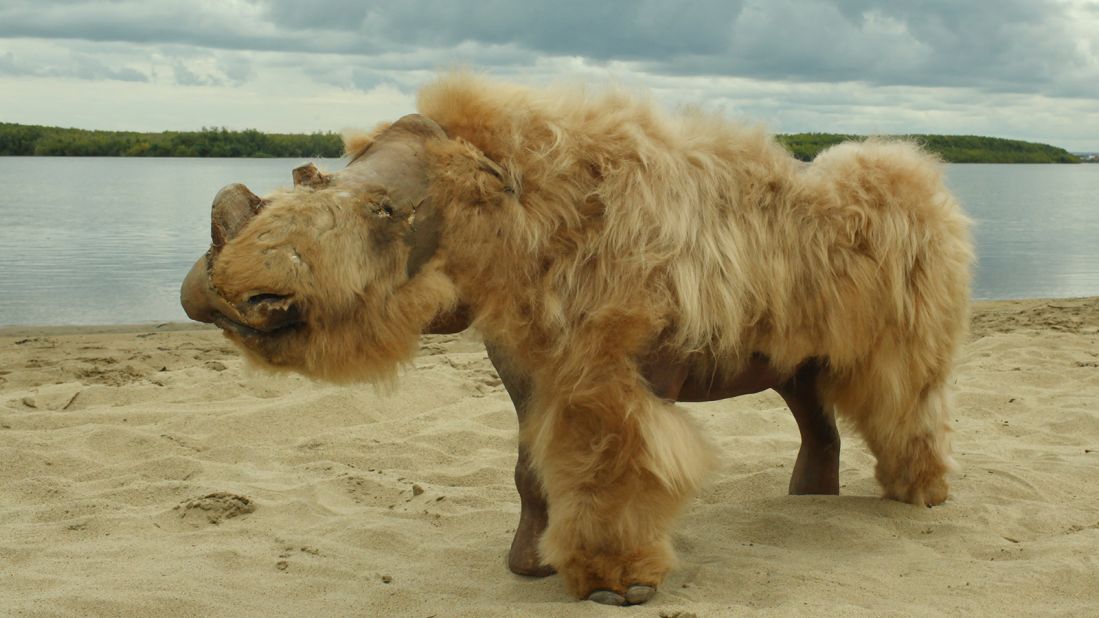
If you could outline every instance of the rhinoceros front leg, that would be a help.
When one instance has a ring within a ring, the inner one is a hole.
[[[515,469],[515,481],[521,504],[520,518],[508,556],[508,566],[511,571],[520,575],[535,577],[543,577],[555,573],[553,567],[541,562],[537,550],[538,542],[548,523],[548,507],[540,480],[530,461],[529,448],[520,442],[518,458]],[[515,366],[500,347],[486,341],[488,355],[512,401],[516,410],[521,431],[530,411],[531,389],[529,378]]]
[[[535,405],[526,423],[523,439],[530,445],[534,467],[539,473],[550,505],[548,524],[539,543],[539,556],[559,570],[567,590],[578,598],[614,605],[643,603],[653,596],[675,559],[669,536],[673,520],[713,462],[707,445],[681,409],[655,396],[637,375],[632,363],[605,356],[605,362],[586,366],[587,375],[539,375],[533,387]]]

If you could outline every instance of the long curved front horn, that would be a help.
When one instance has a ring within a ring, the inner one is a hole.
[[[211,232],[212,246],[215,253],[219,251],[224,245],[238,234],[243,228],[262,208],[264,204],[263,200],[250,191],[244,184],[236,183],[222,188],[215,197],[212,206],[212,217]]]

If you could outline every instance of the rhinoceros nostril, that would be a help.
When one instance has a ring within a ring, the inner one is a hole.
[[[261,294],[257,294],[249,297],[246,302],[250,305],[257,305],[263,303],[275,303],[287,299],[288,296],[266,293]]]

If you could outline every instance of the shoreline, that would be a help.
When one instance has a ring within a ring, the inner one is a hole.
[[[51,336],[92,334],[128,334],[147,331],[168,332],[216,330],[215,326],[191,321],[185,322],[144,322],[120,324],[76,325],[69,324],[59,325],[0,325],[0,337]]]
[[[1076,312],[1091,305],[1099,305],[1099,295],[1091,296],[1056,298],[1038,298],[979,300],[972,302],[972,332],[981,332],[992,322],[1005,321],[1009,324],[1024,324],[1029,320],[1033,322],[1035,312],[1047,308],[1068,310]],[[113,324],[74,325],[70,324],[52,325],[0,325],[0,337],[52,336],[88,334],[124,334],[149,331],[166,332],[217,330],[213,325],[189,321],[171,321],[167,322],[146,322]]]

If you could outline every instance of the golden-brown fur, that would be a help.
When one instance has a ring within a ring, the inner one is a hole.
[[[668,537],[672,520],[712,466],[711,450],[683,410],[654,396],[638,368],[637,358],[660,344],[682,359],[705,357],[709,366],[732,375],[761,353],[780,374],[789,375],[809,358],[822,362],[821,397],[855,425],[879,460],[877,474],[887,496],[917,504],[939,504],[947,495],[949,390],[947,380],[966,325],[971,252],[967,220],[943,184],[938,162],[909,143],[881,140],[837,146],[803,167],[761,130],[738,126],[699,111],[668,115],[648,101],[617,90],[592,93],[577,88],[529,89],[461,73],[445,75],[420,91],[419,112],[441,125],[449,138],[425,141],[429,201],[443,219],[438,253],[411,279],[402,268],[408,250],[398,243],[382,244],[360,210],[374,198],[300,189],[277,197],[220,256],[210,278],[221,288],[287,287],[309,306],[310,327],[284,344],[275,363],[326,378],[376,378],[410,357],[423,326],[460,298],[481,330],[531,378],[533,404],[522,434],[551,506],[539,552],[562,574],[570,591],[582,597],[600,588],[623,594],[630,585],[657,585],[675,561]],[[290,244],[308,268],[287,267],[277,276],[258,272],[253,258]],[[349,138],[349,155],[367,153],[373,136]],[[317,215],[293,221],[306,207],[322,213],[326,237],[316,239]],[[276,234],[304,237],[280,244]]]

